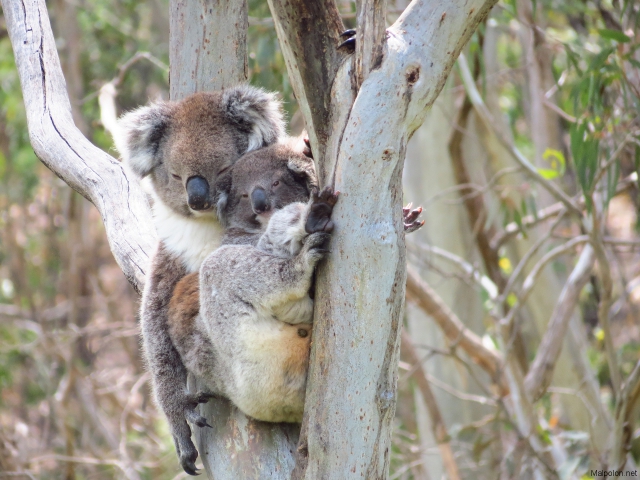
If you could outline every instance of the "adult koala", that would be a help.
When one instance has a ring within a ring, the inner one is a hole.
[[[277,142],[285,135],[281,104],[272,94],[250,86],[239,86],[221,92],[197,93],[179,102],[158,102],[126,114],[119,120],[119,130],[114,139],[124,161],[135,174],[147,181],[153,201],[153,213],[159,241],[146,282],[140,313],[144,356],[152,378],[152,386],[157,403],[166,416],[179,454],[186,471],[198,455],[190,437],[190,429],[186,419],[198,424],[207,423],[194,409],[204,399],[199,394],[189,394],[185,388],[159,388],[159,385],[186,385],[187,372],[169,336],[167,318],[169,300],[177,282],[188,273],[197,271],[205,257],[219,246],[222,230],[217,218],[215,186],[222,172],[230,167],[245,153]]]

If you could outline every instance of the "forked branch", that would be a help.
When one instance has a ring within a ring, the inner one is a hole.
[[[37,156],[46,166],[73,188],[96,206],[102,217],[112,253],[130,283],[140,292],[143,288],[148,259],[154,247],[155,233],[146,199],[136,180],[126,171],[121,163],[89,142],[76,127],[72,119],[71,108],[44,0],[2,0],[3,9],[19,72],[26,110],[30,140]]]

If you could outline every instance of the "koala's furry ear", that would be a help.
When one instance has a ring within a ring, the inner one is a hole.
[[[123,159],[135,174],[141,177],[147,176],[160,161],[157,154],[161,141],[170,123],[172,112],[172,103],[159,102],[151,105],[142,107],[127,113],[118,120],[118,130],[114,135],[114,142]]]
[[[313,159],[301,154],[297,155],[294,155],[290,157],[287,163],[287,167],[295,176],[304,178],[308,190],[310,191],[318,186],[316,171]]]
[[[249,132],[247,152],[278,142],[285,134],[284,122],[282,108],[282,102],[277,98],[275,93],[269,93],[262,89],[246,85],[243,85],[228,89],[223,92],[223,103],[226,114],[232,122]]]

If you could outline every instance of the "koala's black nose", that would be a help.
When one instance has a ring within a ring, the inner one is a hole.
[[[265,212],[270,209],[267,199],[266,191],[259,186],[252,191],[251,196],[251,200],[253,211],[257,214]]]
[[[205,178],[198,176],[188,178],[186,185],[186,189],[188,197],[188,206],[194,210],[203,210],[208,209],[211,205],[209,201],[209,184]]]

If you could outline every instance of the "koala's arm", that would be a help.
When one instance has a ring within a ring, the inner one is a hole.
[[[283,305],[307,298],[315,265],[325,256],[333,227],[330,217],[339,194],[326,187],[321,193],[314,192],[308,204],[293,203],[274,213],[269,222],[267,229],[256,246],[227,245],[218,249],[206,259],[200,270],[201,304],[204,308],[212,302],[216,303],[216,311],[243,308],[258,310],[276,311]]]
[[[195,461],[198,454],[191,440],[191,430],[185,419],[192,421],[200,426],[206,425],[206,420],[198,415],[195,411],[197,404],[208,400],[208,396],[200,394],[189,394],[187,390],[187,371],[170,337],[168,318],[169,301],[176,285],[186,272],[183,265],[160,245],[154,257],[143,296],[141,315],[141,325],[144,355],[152,380],[152,386],[156,402],[167,418],[181,463],[186,472],[192,474],[196,474]]]
[[[255,310],[272,311],[284,303],[303,299],[308,295],[314,267],[324,254],[324,245],[328,239],[328,234],[317,234],[325,237],[312,239],[308,237],[301,251],[295,257],[287,258],[268,254],[252,246],[246,245],[239,246],[231,245],[221,247],[208,257],[203,264],[200,271],[201,299],[202,314],[207,318],[211,316],[208,312],[238,312],[244,309],[251,313]],[[215,307],[207,308],[214,303]]]
[[[299,202],[290,204],[274,213],[269,222],[266,230],[259,238],[257,242],[257,248],[262,251],[276,255],[294,257],[302,248],[308,235],[321,232],[329,234],[333,231],[334,225],[330,218],[334,206],[340,192],[334,192],[330,187],[326,187],[320,192],[314,190],[308,203],[304,204]]]

